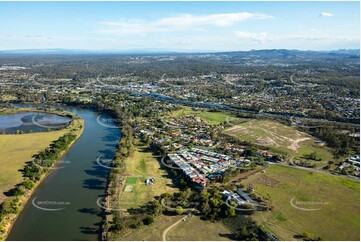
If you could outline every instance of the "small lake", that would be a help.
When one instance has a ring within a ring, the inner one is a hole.
[[[0,115],[0,132],[8,134],[14,134],[20,131],[25,133],[36,132],[45,132],[49,130],[53,130],[65,128],[69,123],[72,119],[71,118],[54,114],[50,114],[42,112],[18,112],[20,113],[8,114]]]

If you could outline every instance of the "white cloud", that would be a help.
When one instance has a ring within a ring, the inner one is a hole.
[[[234,32],[237,37],[241,39],[246,39],[258,42],[263,42],[273,40],[273,37],[266,33],[252,33],[240,31],[236,31]]]
[[[323,12],[319,14],[319,17],[333,17],[334,15],[334,14],[327,12]]]
[[[305,42],[303,41],[312,42],[323,42],[327,41],[327,42],[350,41],[359,41],[359,37],[355,36],[343,36],[321,35],[274,35],[266,33],[254,33],[239,31],[234,31],[235,36],[239,39],[246,40],[250,40],[256,42],[277,42],[282,43],[282,41],[292,41]]]
[[[264,20],[273,18],[273,16],[265,14],[245,12],[240,12],[236,13],[215,14],[205,15],[192,15],[188,14],[178,15],[174,17],[161,18],[153,21],[146,21],[137,19],[113,21],[100,22],[106,27],[99,31],[103,33],[124,34],[136,34],[145,35],[149,33],[177,31],[195,29],[208,26],[219,27],[223,27],[230,26],[242,21],[253,19],[257,19]]]
[[[37,35],[25,35],[24,38],[43,38],[43,36]]]
[[[158,24],[166,26],[176,26],[180,27],[199,26],[211,25],[220,27],[229,26],[234,24],[238,22],[250,19],[266,19],[273,18],[272,16],[263,14],[244,12],[240,12],[238,13],[216,14],[196,16],[190,15],[189,14],[177,16],[178,17],[165,18],[158,20]]]

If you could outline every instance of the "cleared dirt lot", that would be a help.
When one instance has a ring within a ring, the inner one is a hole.
[[[223,131],[225,133],[233,136],[239,139],[251,142],[268,147],[273,151],[277,153],[285,154],[289,159],[298,158],[302,159],[304,155],[314,152],[316,152],[318,158],[323,162],[319,162],[319,166],[324,165],[328,160],[333,160],[333,156],[330,149],[315,142],[315,139],[311,136],[305,133],[298,131],[295,127],[291,127],[274,121],[264,120],[253,120],[236,125],[235,125]]]

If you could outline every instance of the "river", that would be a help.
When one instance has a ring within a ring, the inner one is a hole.
[[[120,129],[110,125],[101,125],[98,117],[99,113],[88,109],[84,109],[76,107],[60,106],[56,106],[81,116],[85,122],[84,132],[78,140],[62,158],[60,164],[42,182],[28,201],[9,234],[7,240],[100,240],[102,217],[102,210],[97,204],[97,200],[105,195],[107,181],[107,177],[109,170],[97,162],[97,157],[102,157],[101,160],[110,160],[114,155],[116,151],[116,145],[120,138]]]

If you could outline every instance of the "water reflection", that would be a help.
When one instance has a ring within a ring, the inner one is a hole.
[[[55,114],[51,114],[40,112],[20,112],[20,113],[0,115],[0,133],[12,134],[16,133],[20,131],[24,133],[37,132],[45,132],[49,130],[55,130],[63,128],[67,126],[71,120],[71,118],[57,115]]]

